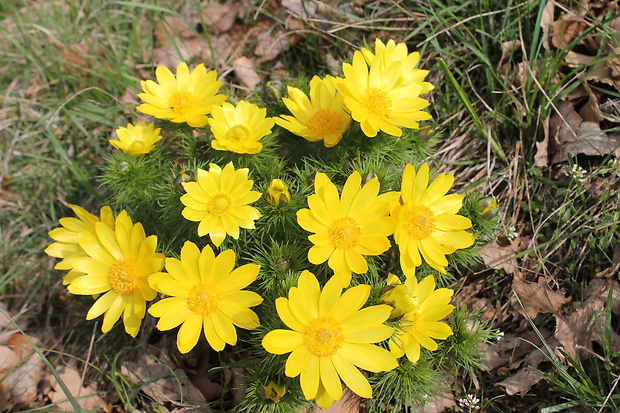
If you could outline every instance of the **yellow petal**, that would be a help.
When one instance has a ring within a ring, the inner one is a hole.
[[[295,331],[278,329],[266,334],[262,341],[262,345],[269,353],[276,354],[283,354],[291,352],[304,344],[303,334]]]
[[[372,389],[368,381],[360,371],[350,362],[339,354],[337,353],[330,357],[342,381],[346,384],[348,388],[361,397],[370,398],[372,397]]]
[[[184,354],[187,353],[194,348],[198,341],[202,329],[203,317],[192,312],[187,318],[180,328],[177,337],[177,346],[180,352]],[[216,351],[220,351],[213,346],[213,343],[209,342]]]
[[[323,386],[331,398],[338,400],[342,397],[342,386],[337,372],[331,360],[331,357],[319,357],[320,380]]]
[[[358,344],[345,342],[338,351],[339,354],[354,365],[365,370],[373,372],[389,371],[395,368],[398,364],[394,356],[388,351],[375,345],[369,344]]]

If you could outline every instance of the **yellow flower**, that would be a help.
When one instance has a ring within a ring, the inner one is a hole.
[[[262,194],[256,191],[252,191],[253,181],[247,179],[249,170],[245,168],[235,170],[233,165],[230,161],[222,170],[217,164],[210,164],[209,172],[198,168],[195,182],[185,182],[181,184],[187,193],[180,198],[185,207],[181,214],[190,221],[200,222],[198,228],[198,236],[209,234],[210,238],[214,245],[220,247],[227,234],[235,239],[239,238],[239,228],[254,229],[254,221],[261,216],[258,210],[248,205],[260,198]]]
[[[217,76],[217,71],[207,72],[204,65],[200,64],[190,73],[187,64],[182,62],[177,65],[176,76],[165,66],[158,66],[156,70],[156,76],[158,83],[151,80],[141,81],[141,85],[144,92],[137,95],[147,103],[138,106],[136,109],[159,119],[166,119],[176,123],[186,123],[191,127],[204,127],[208,122],[207,114],[211,113],[213,107],[222,104],[228,96],[217,94],[222,83],[216,80]]]
[[[100,217],[91,214],[82,208],[76,205],[69,205],[78,218],[68,217],[58,220],[62,228],[56,228],[49,232],[49,236],[55,241],[45,249],[45,253],[50,256],[63,259],[53,267],[59,270],[69,270],[63,280],[63,284],[67,285],[77,277],[85,274],[74,269],[68,258],[81,257],[85,257],[86,254],[78,242],[80,234],[84,232],[95,235],[95,224],[99,222],[103,222],[111,228],[114,228],[114,217],[110,207],[105,206],[100,209]]]
[[[336,187],[324,173],[317,173],[315,179],[315,193],[307,198],[309,209],[302,209],[297,212],[297,219],[300,226],[313,234],[307,238],[314,244],[308,252],[308,258],[311,263],[318,264],[328,261],[329,266],[343,283],[343,287],[349,284],[352,272],[358,274],[368,272],[368,265],[364,256],[381,254],[390,248],[390,243],[387,237],[393,233],[395,222],[388,214],[390,201],[398,196],[395,191],[378,195],[380,184],[377,178],[372,179],[360,188],[362,178],[356,170],[348,177],[340,197]]]
[[[279,386],[274,380],[270,380],[267,385],[261,385],[259,393],[260,392],[266,400],[269,400],[275,403],[279,403],[281,399],[286,393],[286,386]]]
[[[262,147],[260,140],[265,136],[270,133],[274,125],[274,119],[266,117],[266,109],[260,108],[256,105],[242,99],[236,107],[231,104],[226,102],[219,106],[213,107],[210,121],[211,131],[215,138],[211,143],[213,148],[217,150],[224,150],[239,153],[255,154],[261,151]]]
[[[336,91],[332,77],[328,76],[322,80],[315,75],[310,82],[310,100],[299,88],[288,87],[289,98],[281,99],[294,116],[283,115],[275,120],[277,124],[293,133],[306,139],[311,142],[323,141],[325,147],[333,147],[341,140],[344,132],[350,127],[351,117],[344,109],[343,96]]]
[[[126,212],[122,211],[117,217],[113,228],[104,222],[95,223],[95,233],[81,232],[78,237],[79,245],[86,255],[67,259],[73,267],[84,274],[72,280],[68,287],[70,293],[80,295],[102,294],[88,312],[86,319],[91,320],[105,313],[101,330],[105,333],[111,329],[122,314],[126,333],[136,337],[146,310],[146,302],[154,299],[157,293],[148,285],[148,277],[162,269],[164,264],[164,255],[155,252],[158,238],[154,235],[147,237],[141,224],[134,224]]]
[[[400,43],[396,44],[392,38],[385,45],[378,37],[375,42],[375,53],[363,47],[361,51],[370,67],[378,65],[385,71],[393,62],[401,62],[401,68],[400,79],[396,82],[395,87],[399,87],[418,82],[421,86],[420,94],[424,94],[429,92],[435,88],[431,83],[424,81],[429,71],[416,68],[420,60],[420,56],[419,52],[408,53],[408,49],[406,43]]]
[[[291,199],[291,194],[288,185],[281,179],[273,179],[269,186],[264,194],[265,200],[271,205],[279,207],[284,207],[289,203]]]
[[[444,340],[453,334],[452,329],[445,323],[440,321],[454,310],[454,306],[449,304],[453,294],[453,290],[445,288],[435,289],[435,281],[433,276],[429,275],[420,282],[414,277],[407,278],[404,285],[408,290],[415,303],[415,309],[405,314],[399,324],[402,331],[397,330],[389,343],[390,350],[395,357],[399,358],[406,354],[408,359],[413,363],[417,362],[420,357],[420,348],[423,347],[432,351],[437,350],[438,346],[434,339]]]
[[[394,274],[389,273],[386,287],[383,287],[380,291],[379,303],[390,305],[392,309],[389,319],[389,321],[401,319],[406,313],[413,311],[417,306],[417,301],[411,295],[409,289],[406,285],[402,284]]]
[[[335,79],[337,90],[344,95],[344,103],[350,112],[353,119],[360,123],[362,131],[369,137],[375,137],[380,130],[386,133],[397,137],[402,135],[401,127],[419,129],[418,121],[430,119],[431,115],[421,110],[429,105],[428,101],[419,97],[422,90],[422,83],[416,82],[402,86],[398,85],[401,75],[402,62],[396,61],[384,68],[379,65],[374,65],[369,68],[361,52],[355,51],[352,64],[343,64],[344,79]]]
[[[400,250],[400,261],[403,272],[408,277],[414,276],[416,267],[422,265],[422,256],[431,267],[445,274],[445,266],[449,265],[445,255],[453,253],[458,249],[468,248],[473,245],[475,236],[464,230],[472,227],[470,219],[457,214],[462,205],[464,195],[454,194],[446,195],[455,180],[453,174],[441,174],[429,185],[429,165],[425,163],[416,171],[412,164],[406,165],[403,174],[401,189],[401,203],[393,203],[391,209],[391,215],[397,217],[397,225],[394,234],[394,239]]]
[[[156,326],[159,330],[166,331],[181,325],[177,337],[177,345],[180,353],[188,353],[197,343],[202,330],[210,346],[217,351],[221,351],[226,344],[235,345],[238,339],[235,326],[245,329],[252,329],[258,326],[258,316],[248,307],[253,307],[263,302],[259,294],[243,289],[255,280],[261,267],[256,264],[246,264],[233,270],[235,262],[235,254],[233,250],[225,250],[216,257],[210,246],[205,246],[201,252],[193,242],[187,241],[182,248],[180,259],[166,258],[166,273],[161,272],[153,275],[149,280],[152,288],[170,297],[153,304],[149,309],[149,313],[155,317],[160,318]]]
[[[153,123],[138,122],[135,126],[130,123],[125,127],[120,127],[116,130],[117,134],[118,140],[109,140],[110,143],[116,148],[134,155],[141,155],[149,153],[153,148],[155,143],[162,139],[160,135],[161,128],[155,128]]]
[[[281,297],[276,300],[276,308],[279,316],[290,330],[279,329],[269,332],[262,340],[263,347],[272,354],[282,354],[291,353],[285,364],[285,375],[289,377],[300,377],[300,384],[306,400],[314,399],[320,407],[327,408],[342,396],[342,381],[355,393],[362,397],[372,398],[372,387],[358,368],[374,372],[393,370],[398,364],[394,356],[388,351],[373,344],[384,340],[392,335],[394,329],[383,324],[389,315],[390,306],[380,305],[360,309],[366,302],[372,288],[368,285],[359,285],[351,288],[342,294],[341,282],[333,277],[328,281],[322,291],[316,278],[311,272],[303,271],[299,278],[297,287],[290,288],[288,298]]]

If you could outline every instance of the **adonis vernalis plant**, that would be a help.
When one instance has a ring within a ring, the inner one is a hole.
[[[128,336],[150,335],[147,325],[161,332],[151,337],[172,336],[180,353],[216,360],[206,352],[218,352],[222,368],[231,363],[246,370],[246,397],[236,411],[267,413],[302,412],[312,402],[325,409],[344,396],[345,388],[363,398],[369,412],[381,412],[419,400],[441,386],[436,372],[477,365],[477,345],[492,335],[486,326],[463,338],[464,320],[477,317],[453,302],[453,287],[477,259],[476,244],[493,238],[498,214],[480,213],[478,203],[487,194],[451,194],[455,176],[441,172],[444,165],[427,162],[433,140],[416,130],[431,117],[426,93],[440,93],[441,86],[427,82],[419,52],[410,52],[405,43],[376,40],[373,48],[360,48],[343,67],[344,78],[314,76],[310,81],[278,88],[268,81],[269,96],[227,96],[219,93],[222,82],[216,71],[180,63],[174,72],[164,66],[155,68],[155,80],[142,80],[141,105],[136,109],[157,119],[155,123],[137,122],[119,128],[100,178],[110,198],[97,217],[79,206],[71,206],[77,217],[60,218],[60,227],[49,232],[53,242],[45,252],[61,260],[54,268],[67,271],[64,281],[69,293],[96,297],[85,317],[90,320],[103,314],[102,332],[110,331],[121,317]],[[141,323],[149,315],[158,321]]]

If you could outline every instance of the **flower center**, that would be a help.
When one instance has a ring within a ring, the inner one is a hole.
[[[173,112],[178,115],[185,115],[194,105],[194,99],[192,94],[187,92],[179,92],[171,99],[170,104]]]
[[[138,152],[142,151],[145,147],[146,146],[144,140],[138,138],[134,138],[129,146],[129,151],[132,152]]]
[[[230,198],[227,194],[222,193],[214,196],[209,200],[206,206],[209,213],[213,215],[218,217],[226,213],[230,208],[231,203]]]
[[[408,315],[401,321],[400,326],[406,333],[410,333],[415,331],[416,327],[420,322],[422,316],[420,312],[415,312]]]
[[[132,293],[136,287],[137,281],[140,276],[133,260],[125,259],[118,260],[112,264],[108,274],[111,286],[118,293],[122,295],[127,295]]]
[[[236,142],[241,142],[247,140],[250,136],[250,131],[246,126],[242,125],[236,125],[227,130],[226,137],[230,140]]]
[[[418,205],[413,207],[408,211],[405,226],[408,232],[414,239],[424,239],[430,236],[436,228],[434,214],[427,206]]]
[[[187,301],[187,305],[190,310],[200,315],[209,315],[217,309],[222,299],[220,293],[213,284],[201,283],[194,286],[190,291]]]
[[[334,245],[338,248],[348,249],[356,247],[358,245],[361,234],[361,230],[356,221],[350,217],[343,217],[336,220],[328,232]]]
[[[319,317],[308,325],[304,330],[304,342],[309,351],[313,354],[320,357],[334,355],[341,346],[344,341],[343,327],[337,321],[330,317]]]
[[[381,118],[389,118],[390,111],[392,106],[392,102],[387,93],[377,88],[370,88],[362,95],[362,104],[368,111],[371,114]]]
[[[321,109],[314,113],[310,119],[308,123],[308,128],[314,132],[323,135],[338,132],[341,127],[341,120],[337,113],[330,109]]]

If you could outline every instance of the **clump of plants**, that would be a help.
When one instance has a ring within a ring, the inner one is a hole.
[[[429,164],[437,138],[419,123],[431,120],[425,95],[435,88],[425,80],[428,71],[418,69],[419,53],[410,53],[404,43],[377,40],[373,49],[356,50],[351,63],[342,63],[343,78],[317,76],[288,85],[273,81],[249,99],[223,94],[215,71],[180,63],[173,74],[166,66],[155,69],[156,80],[143,81],[139,111],[155,118],[155,123],[138,122],[119,128],[100,178],[108,193],[108,203],[95,215],[73,204],[74,217],[61,218],[60,227],[49,232],[54,241],[45,252],[62,260],[55,267],[67,272],[63,281],[70,293],[94,297],[86,319],[102,318],[103,334],[122,323],[130,341],[141,330],[145,316],[157,318],[156,329],[175,335],[179,352],[223,351],[229,345],[250,356],[239,364],[247,371],[246,398],[239,410],[256,412],[290,412],[312,402],[325,409],[343,397],[343,387],[368,400],[368,410],[380,412],[425,402],[440,386],[442,373],[477,368],[478,344],[490,338],[490,329],[480,325],[475,316],[451,303],[454,291],[449,288],[478,258],[475,245],[493,238],[498,223],[493,212],[498,205],[477,193],[463,194],[450,193],[455,176],[442,172],[443,165]]]

